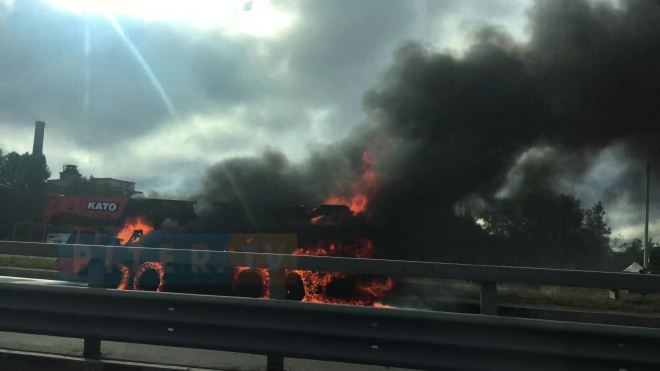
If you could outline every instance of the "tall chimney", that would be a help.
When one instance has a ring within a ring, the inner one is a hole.
[[[44,129],[45,131],[45,122],[41,121],[35,121],[35,130],[33,148],[32,154],[41,156],[43,153]]]

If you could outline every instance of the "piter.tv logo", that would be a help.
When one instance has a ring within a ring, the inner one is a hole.
[[[101,269],[101,276],[89,274],[90,285],[105,284],[103,274],[111,274],[116,266],[121,268],[122,274],[128,283],[131,278],[139,280],[140,275],[148,270],[155,270],[160,274],[161,284],[188,285],[207,285],[232,283],[235,268],[243,267],[250,271],[257,269],[266,269],[272,274],[277,273],[284,274],[283,260],[287,259],[286,269],[297,269],[296,256],[291,254],[297,249],[297,236],[293,234],[230,234],[208,235],[181,235],[179,240],[173,234],[169,243],[164,241],[156,246],[148,247],[104,246],[72,245],[62,244],[58,246],[61,261],[67,260],[70,266],[65,273],[74,274],[88,269],[92,259],[96,261],[94,269]]]
[[[279,272],[283,256],[281,254],[291,254],[297,247],[297,236],[294,234],[232,234],[230,240],[231,250],[236,252],[259,253],[264,253],[269,254],[265,256],[269,269],[273,272]],[[248,267],[251,271],[254,267],[253,255],[249,254],[244,256],[232,255],[230,262],[231,266],[241,266]],[[278,254],[274,256],[270,254]]]

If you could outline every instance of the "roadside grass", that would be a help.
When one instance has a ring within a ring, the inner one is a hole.
[[[640,300],[640,294],[632,294],[620,289],[620,298],[616,300],[610,298],[609,290],[603,289],[578,288],[549,286],[534,286],[515,284],[498,284],[498,303],[505,305],[529,305],[549,308],[578,309],[590,309],[594,310],[655,315],[660,315],[660,292],[648,294],[644,300]],[[415,279],[405,281],[403,290],[408,295],[412,294],[418,297],[421,305],[425,302],[448,300],[479,300],[479,285],[462,281]]]
[[[0,267],[25,268],[52,270],[56,270],[56,259],[50,258],[34,258],[30,257],[16,256],[0,255]]]
[[[543,286],[537,289],[531,289],[522,285],[504,285],[498,289],[502,303],[513,304],[526,304],[550,307],[566,307],[582,309],[594,309],[627,313],[650,314],[660,314],[660,293],[650,293],[642,300],[640,294],[629,293],[624,290],[619,290],[620,296],[618,300],[610,298],[609,290],[603,289],[575,288],[567,287]]]

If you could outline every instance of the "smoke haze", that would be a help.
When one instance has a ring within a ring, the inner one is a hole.
[[[660,7],[656,1],[624,1],[619,8],[603,2],[565,0],[536,2],[528,12],[530,41],[520,45],[504,29],[486,25],[472,31],[469,47],[462,57],[439,52],[413,42],[405,42],[394,51],[391,65],[381,74],[378,84],[363,94],[363,108],[368,117],[341,143],[316,150],[304,164],[292,164],[277,150],[267,150],[262,156],[234,158],[211,166],[203,178],[199,198],[208,202],[236,202],[242,205],[242,215],[251,226],[267,223],[262,219],[293,205],[316,205],[360,178],[362,153],[369,150],[375,161],[376,187],[371,191],[368,216],[373,223],[395,228],[396,255],[421,258],[441,245],[443,239],[468,226],[454,215],[457,208],[467,213],[477,211],[492,197],[513,197],[539,191],[567,192],[585,198],[588,203],[601,200],[619,212],[617,218],[634,224],[639,221],[625,205],[642,201],[644,162],[659,159],[657,148],[659,141],[657,100],[660,95],[660,32]],[[402,246],[428,246],[418,252]]]

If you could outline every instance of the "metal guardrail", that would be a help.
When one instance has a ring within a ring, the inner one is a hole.
[[[271,298],[282,298],[282,286],[284,269],[385,275],[404,277],[420,277],[442,279],[454,279],[478,282],[481,286],[480,292],[481,314],[497,315],[497,283],[512,283],[538,285],[594,288],[651,292],[660,291],[660,275],[648,275],[625,273],[497,266],[492,266],[393,260],[272,254],[240,252],[210,251],[192,251],[203,255],[207,264],[255,267],[271,269],[273,284]],[[117,260],[131,260],[138,256],[143,260],[163,262],[182,261],[190,261],[191,250],[162,249],[133,247],[70,245],[16,242],[0,242],[0,254],[46,257],[74,256],[95,258],[102,261],[109,256]]]
[[[53,270],[36,269],[24,268],[4,267],[0,267],[0,276],[11,276],[25,278],[37,279],[58,280],[58,272]]]
[[[50,299],[42,302],[43,308],[29,307],[31,301],[26,299],[24,313],[17,311],[6,312],[8,318],[16,317],[15,331],[41,333],[45,331],[28,325],[29,319],[44,316],[58,319],[55,324],[46,319],[40,325],[50,334],[85,338],[85,350],[88,355],[100,353],[100,339],[240,351],[269,355],[269,369],[282,369],[282,356],[424,368],[446,367],[459,369],[464,362],[474,364],[476,369],[501,369],[484,367],[492,362],[509,369],[523,368],[506,360],[510,358],[539,369],[555,369],[584,363],[587,369],[606,364],[595,361],[600,357],[609,362],[632,364],[656,365],[657,359],[650,356],[653,352],[639,336],[657,345],[658,330],[600,326],[559,322],[526,322],[521,319],[480,317],[396,310],[386,313],[373,308],[349,308],[290,302],[221,298],[198,298],[177,294],[93,290],[65,292],[80,297],[80,302],[62,298],[45,288],[29,288],[33,292]],[[497,283],[504,283],[649,291],[660,291],[660,276],[618,273],[441,263],[255,253],[52,244],[13,242],[0,242],[0,254],[45,257],[89,257],[92,261],[137,259],[162,262],[190,261],[190,254],[203,255],[203,261],[211,266],[242,266],[271,269],[271,298],[280,299],[284,296],[284,270],[288,269],[475,281],[481,284],[480,308],[482,314],[497,315]],[[393,327],[402,333],[402,338],[369,337],[375,332],[368,327],[386,320],[406,324]],[[186,323],[180,343],[170,341],[161,334],[165,322],[155,323],[157,317],[180,327]],[[216,308],[206,314],[195,312],[203,310],[190,308],[186,318],[180,317],[174,305],[164,314],[164,301],[186,307],[191,299],[206,308]],[[25,285],[17,289],[0,285],[3,297],[20,304]],[[218,316],[230,319],[215,330],[235,340],[219,340],[202,327],[221,321]],[[162,335],[135,333],[139,327],[135,321],[143,322]],[[343,311],[373,322],[354,323],[344,314],[336,318],[335,311]],[[84,322],[91,315],[103,324],[105,316],[112,319],[112,326]],[[223,308],[244,303],[236,312],[226,313]],[[68,331],[62,327],[77,327],[91,326],[89,330]],[[639,358],[624,356],[619,347],[639,356]],[[285,349],[286,339],[295,339],[293,348]],[[369,353],[364,357],[353,354],[352,348]],[[264,322],[277,321],[281,327],[271,328]],[[484,358],[483,362],[475,360],[475,348]],[[440,366],[435,353],[448,361]],[[397,353],[413,358],[397,361]],[[349,332],[362,332],[357,341]],[[253,347],[243,344],[246,339],[257,344]],[[0,321],[7,331],[13,324]],[[195,331],[205,335],[193,341]],[[0,312],[9,310],[2,300]],[[246,323],[239,329],[231,327],[232,324]],[[193,322],[198,315],[207,322]],[[240,320],[236,317],[241,313],[250,315]],[[554,350],[551,357],[547,351],[548,345]],[[592,331],[604,334],[600,340]],[[54,308],[55,303],[59,303],[65,309]],[[462,324],[452,328],[452,320]],[[84,302],[88,311],[77,306]],[[510,335],[515,340],[513,346],[508,339]],[[68,307],[74,301],[78,309]],[[440,321],[435,331],[433,321]],[[475,335],[463,338],[461,333]],[[289,308],[284,313],[276,308]],[[446,339],[439,343],[434,337]],[[122,304],[111,304],[120,299]]]
[[[659,330],[487,316],[395,309],[371,308],[259,299],[215,297],[181,294],[128,291],[0,283],[0,330],[4,331],[193,348],[212,349],[300,358],[424,369],[465,370],[490,370],[643,369],[660,369],[660,334]]]
[[[453,279],[480,282],[514,283],[536,285],[653,291],[660,290],[660,275],[644,275],[640,274],[516,267],[504,266],[493,266],[394,260],[274,254],[214,251],[199,251],[208,255],[208,263],[230,262],[235,265],[264,268],[273,268],[273,264],[277,263],[277,269],[297,269],[302,270],[336,272],[444,279]],[[162,249],[134,247],[106,246],[66,245],[2,241],[0,245],[0,254],[56,258],[64,255],[75,256],[75,249],[89,250],[92,257],[96,256],[101,257],[112,256],[116,259],[130,259],[137,255],[150,261],[170,262],[180,256],[189,257],[191,250]]]

